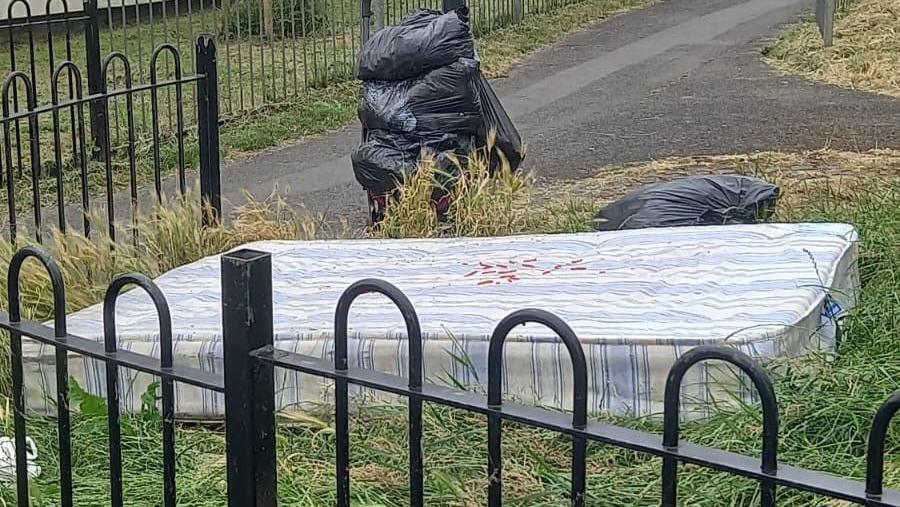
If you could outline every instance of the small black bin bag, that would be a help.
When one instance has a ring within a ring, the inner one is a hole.
[[[634,191],[603,209],[598,216],[597,230],[637,229],[642,228],[711,225],[751,224],[767,220],[773,212],[779,196],[779,187],[756,178],[730,175],[712,175],[708,176],[694,176],[643,187]]]

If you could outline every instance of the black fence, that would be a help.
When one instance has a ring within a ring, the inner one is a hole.
[[[124,52],[112,52],[95,66],[89,58],[85,69],[73,60],[50,61],[49,97],[42,97],[33,57],[30,72],[14,69],[2,84],[3,157],[0,161],[0,182],[4,183],[8,220],[6,226],[9,239],[15,242],[22,228],[33,230],[37,242],[43,241],[48,221],[63,233],[74,226],[87,236],[97,231],[116,241],[118,226],[130,219],[133,240],[137,240],[137,222],[142,206],[151,207],[162,200],[169,173],[178,177],[169,194],[185,196],[189,171],[200,170],[201,197],[207,203],[207,220],[222,210],[219,183],[219,119],[216,45],[210,37],[202,36],[196,40],[192,58],[196,65],[193,73],[184,72],[183,55],[171,44],[158,45],[150,55],[147,82],[137,82],[131,60]],[[165,95],[174,96],[174,123],[170,129],[163,125],[167,115],[161,111]],[[142,129],[136,117],[140,114],[138,104],[145,100],[150,104],[150,129]],[[140,188],[152,185],[154,200],[142,203]],[[194,111],[187,109],[183,98],[191,90],[197,98]],[[187,127],[186,115],[199,119],[195,127]],[[172,68],[171,77],[160,77],[165,64]],[[28,40],[34,57],[34,41],[29,31]],[[94,224],[91,219],[101,219],[104,223]],[[10,38],[11,57],[15,46]]]
[[[46,0],[43,5],[25,0],[11,0],[5,13],[6,18],[0,29],[7,43],[8,65],[5,72],[10,74],[22,69],[26,71],[34,103],[59,100],[57,89],[59,85],[58,62],[71,62],[77,69],[83,69],[87,84],[87,95],[99,94],[102,88],[102,62],[101,58],[99,13],[96,0],[87,0],[78,11],[72,9],[67,0]],[[101,146],[105,145],[106,133],[98,116],[102,113],[103,104],[93,102],[90,106],[91,114],[91,139]],[[12,97],[13,113],[20,110],[19,96],[21,91],[13,86]],[[69,100],[76,99],[76,88],[70,84],[67,95]],[[66,70],[69,82],[74,79],[72,67]],[[39,15],[33,12],[39,7],[44,7]]]
[[[213,34],[218,46],[221,107],[223,119],[235,118],[250,112],[259,112],[293,103],[328,85],[353,79],[358,53],[370,33],[398,22],[412,10],[424,8],[439,10],[448,6],[443,0],[137,0],[113,5],[113,0],[12,0],[0,25],[0,37],[7,39],[8,66],[0,59],[0,74],[25,69],[36,88],[38,100],[49,95],[49,84],[57,63],[64,60],[75,62],[86,73],[88,94],[100,93],[102,55],[114,52],[124,53],[133,64],[135,82],[147,82],[153,53],[160,44],[169,44],[184,55],[187,69],[197,65],[191,46],[200,34]],[[529,16],[538,16],[579,0],[453,0],[453,4],[469,5],[472,28],[477,36],[522,22]],[[132,104],[136,129],[148,133],[156,116],[152,112],[149,97],[137,96]],[[172,91],[167,91],[157,112],[164,129],[176,130],[177,101]],[[193,106],[201,97],[193,90],[186,90],[182,99],[188,106],[185,122],[192,126],[201,121]],[[91,131],[97,146],[102,148],[106,142],[102,128]],[[113,103],[111,114],[117,118],[126,115],[124,104]],[[168,80],[176,70],[168,60],[161,69]],[[114,68],[110,77],[117,81],[124,80],[123,70]],[[120,128],[113,124],[113,135]]]
[[[336,303],[334,362],[276,350],[273,342],[272,269],[270,254],[246,249],[221,256],[225,377],[173,364],[171,319],[165,297],[152,280],[138,274],[124,275],[111,283],[104,300],[104,344],[69,334],[66,329],[65,290],[62,275],[54,260],[40,247],[26,247],[12,259],[8,275],[9,314],[0,314],[0,327],[10,334],[15,431],[18,505],[29,506],[22,345],[23,338],[55,346],[61,506],[73,505],[71,438],[67,353],[74,353],[106,362],[111,506],[123,506],[118,369],[125,367],[160,377],[162,386],[164,506],[176,506],[174,382],[185,383],[225,394],[228,505],[234,507],[269,507],[277,505],[275,368],[283,368],[334,380],[335,390],[336,485],[338,507],[350,506],[349,384],[406,397],[409,401],[409,500],[412,507],[425,505],[422,416],[423,401],[484,415],[488,423],[488,460],[485,481],[491,507],[503,505],[503,421],[510,421],[567,435],[572,441],[571,478],[571,505],[583,507],[588,476],[585,463],[587,442],[599,442],[663,458],[661,504],[667,507],[678,505],[679,464],[704,467],[759,481],[761,506],[770,507],[778,504],[778,488],[788,488],[865,506],[900,506],[900,492],[882,488],[884,442],[890,421],[900,407],[900,390],[892,395],[875,414],[869,437],[866,481],[860,482],[778,463],[779,415],[773,387],[765,371],[747,356],[734,349],[715,346],[698,346],[681,356],[668,374],[664,402],[664,431],[663,436],[587,420],[587,368],[580,342],[567,324],[549,312],[529,308],[512,313],[497,325],[489,344],[488,397],[425,383],[422,374],[422,339],[416,310],[400,290],[383,280],[364,280],[351,285]],[[683,376],[693,365],[706,360],[727,361],[744,372],[758,389],[763,417],[762,460],[679,441],[679,396]],[[524,323],[542,324],[556,333],[569,352],[574,378],[574,404],[571,415],[502,401],[501,397],[502,353],[507,333]],[[368,293],[381,293],[400,309],[409,337],[409,378],[347,368],[348,313],[355,298]],[[159,317],[161,355],[159,359],[117,349],[115,311],[117,296],[128,286],[136,286],[149,293]],[[19,278],[24,262],[32,258],[42,263],[49,273],[56,308],[53,327],[22,319]]]

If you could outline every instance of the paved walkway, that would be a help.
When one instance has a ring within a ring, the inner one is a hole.
[[[809,6],[806,0],[670,0],[650,8],[625,14],[593,26],[531,56],[507,78],[495,82],[497,91],[528,145],[526,167],[536,170],[541,178],[569,178],[588,174],[599,166],[679,155],[737,153],[769,149],[791,151],[829,147],[854,150],[881,147],[900,148],[900,101],[871,94],[853,92],[777,74],[760,60],[760,50],[790,21]],[[264,198],[276,184],[291,202],[326,213],[330,219],[346,218],[353,224],[365,224],[366,208],[364,193],[354,179],[348,155],[360,139],[359,127],[355,125],[227,165],[221,174],[225,200],[241,203],[245,191]]]

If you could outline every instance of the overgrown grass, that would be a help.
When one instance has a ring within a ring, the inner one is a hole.
[[[389,201],[385,221],[371,234],[387,238],[458,237],[504,236],[531,233],[580,232],[590,230],[595,210],[587,201],[569,200],[546,203],[536,203],[533,194],[536,179],[530,174],[511,171],[506,162],[493,173],[483,157],[477,156],[468,160],[451,175],[438,169],[432,160],[425,160],[418,170],[399,189],[397,197]],[[443,193],[449,195],[450,206],[445,220],[439,220],[433,209],[433,193],[435,188],[441,188]]]
[[[507,163],[498,169],[496,176],[491,178],[489,166],[482,157],[473,157],[451,174],[444,172],[431,160],[425,160],[399,189],[397,197],[389,200],[385,219],[375,233],[390,238],[456,236],[501,236],[521,233],[528,229],[528,219],[517,207],[529,199],[533,181],[530,176],[511,171]],[[442,188],[441,193],[448,194],[451,204],[445,221],[439,220],[432,206],[432,196],[435,188]]]
[[[842,347],[838,354],[767,365],[775,381],[781,413],[781,461],[860,479],[864,473],[866,435],[876,407],[896,388],[900,370],[896,344],[900,338],[900,187],[898,166],[884,165],[885,171],[850,186],[828,176],[809,182],[803,172],[791,173],[775,162],[797,156],[734,157],[728,162],[717,161],[721,170],[773,176],[788,193],[781,215],[795,220],[852,222],[860,229],[863,290],[859,308],[846,324]],[[53,248],[64,270],[71,311],[98,301],[108,280],[117,273],[135,270],[154,276],[174,266],[255,239],[321,237],[318,220],[296,214],[275,197],[265,203],[252,203],[236,213],[233,225],[201,231],[196,225],[200,209],[193,204],[165,206],[162,216],[141,228],[147,251],[123,247],[115,250],[74,237],[57,239]],[[401,229],[399,221],[422,219],[430,210],[425,175],[408,183],[406,197],[423,202],[397,205],[387,217],[396,222],[377,235],[436,235],[529,232],[533,223],[547,233],[590,227],[590,207],[581,196],[567,196],[546,204],[529,199],[531,179],[509,174],[491,182],[477,163],[463,177],[466,192],[456,189],[459,207],[451,210],[451,223],[428,222],[428,227]],[[426,505],[459,507],[485,505],[486,429],[482,418],[428,404],[425,411]],[[369,406],[355,414],[351,423],[353,505],[407,506],[406,413],[403,406]],[[277,436],[280,504],[315,507],[334,504],[334,437],[328,407],[319,411],[284,416]],[[509,424],[504,434],[505,505],[554,506],[567,504],[569,445],[564,437]],[[590,446],[587,504],[601,506],[658,506],[660,460],[600,445]],[[220,428],[183,426],[178,429],[178,471],[179,505],[219,507],[225,503],[224,438]],[[151,404],[146,412],[123,417],[124,479],[129,505],[150,507],[162,503],[160,417]],[[73,421],[76,502],[81,505],[108,505],[105,418],[102,405],[76,390],[72,405],[88,402]],[[708,422],[685,425],[686,440],[758,456],[761,422],[756,407],[718,413]],[[681,504],[704,507],[757,505],[755,483],[687,466],[680,479]],[[36,418],[29,422],[29,434],[36,439],[44,474],[32,484],[35,506],[57,505],[55,422]],[[46,277],[33,265],[24,272],[26,313],[34,319],[47,319],[51,309]],[[885,472],[888,484],[900,487],[900,438],[890,437]],[[779,506],[837,505],[824,499],[791,492],[779,489]],[[617,420],[619,424],[659,432],[658,420]],[[5,269],[13,247],[0,244],[0,273]],[[0,502],[15,504],[13,489],[0,486]],[[7,410],[0,419],[4,434],[12,433],[12,420]],[[806,159],[829,158],[838,167],[842,157],[817,154]],[[532,221],[526,214],[538,215],[543,219]]]
[[[836,16],[833,47],[825,48],[815,21],[806,21],[793,28],[773,45],[765,50],[768,61],[778,69],[847,88],[862,90],[900,97],[900,5],[894,0],[854,0]]]
[[[276,195],[265,201],[251,201],[234,211],[234,219],[226,226],[198,227],[201,210],[199,195],[194,192],[182,199],[167,200],[138,221],[137,233],[140,240],[137,246],[130,243],[113,243],[108,237],[101,235],[90,239],[78,234],[62,234],[55,232],[45,245],[56,260],[63,274],[66,285],[67,308],[69,312],[86,307],[100,300],[107,285],[116,275],[136,271],[154,277],[176,267],[250,241],[261,239],[310,239],[322,234],[322,221],[315,217],[299,215]],[[22,273],[23,313],[29,318],[40,320],[52,315],[52,297],[46,272],[38,263],[28,263]],[[33,242],[27,233],[21,235],[17,245],[0,239],[0,271],[7,272],[13,252]],[[124,238],[130,238],[133,230],[123,223],[120,234]],[[9,307],[4,289],[0,294],[0,307]]]

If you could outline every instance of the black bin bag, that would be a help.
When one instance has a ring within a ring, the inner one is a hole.
[[[597,230],[637,229],[642,228],[711,225],[751,224],[766,220],[773,212],[779,196],[779,187],[759,179],[729,175],[713,175],[709,176],[694,176],[643,187],[634,191],[603,209],[598,216]]]
[[[364,81],[362,87],[358,115],[364,128],[422,135],[445,132],[476,134],[482,124],[480,101],[476,83],[478,72],[478,63],[471,59],[460,59],[452,64],[432,70],[422,77],[401,81]]]
[[[524,159],[525,153],[524,145],[520,135],[488,81],[481,72],[478,72],[477,85],[483,118],[483,122],[478,141],[479,146],[485,146],[489,144],[489,137],[491,133],[495,134],[489,160],[491,168],[495,169],[500,166],[501,156],[508,162],[511,170],[516,170]]]
[[[475,58],[474,43],[468,21],[468,9],[464,8],[444,14],[434,11],[416,11],[407,16],[399,25],[385,28],[377,32],[364,45],[359,56],[357,76],[360,80],[398,81],[420,76],[428,71],[451,64],[461,58]]]
[[[366,138],[350,156],[356,180],[372,195],[387,194],[393,190],[418,168],[422,155],[426,153],[434,158],[440,170],[453,170],[453,165],[447,162],[451,159],[457,159],[471,151],[474,137],[460,134],[438,134],[431,136],[410,136],[379,130],[371,130],[366,132]]]
[[[434,159],[438,175],[452,174],[465,164],[469,155],[488,144],[491,148],[489,155],[490,166],[494,171],[505,160],[515,170],[524,157],[524,147],[519,134],[487,80],[480,72],[466,8],[444,13],[432,11],[417,11],[410,14],[397,26],[386,28],[375,34],[363,47],[359,58],[357,74],[363,83],[358,112],[364,135],[363,141],[351,156],[355,177],[371,196],[383,195],[393,190],[418,168],[425,151]],[[436,186],[443,188],[440,179]]]
[[[389,192],[410,173],[415,170],[419,154],[414,151],[404,151],[391,142],[392,138],[370,135],[351,155],[351,160],[355,176],[358,182],[372,194],[377,195],[385,194]]]

